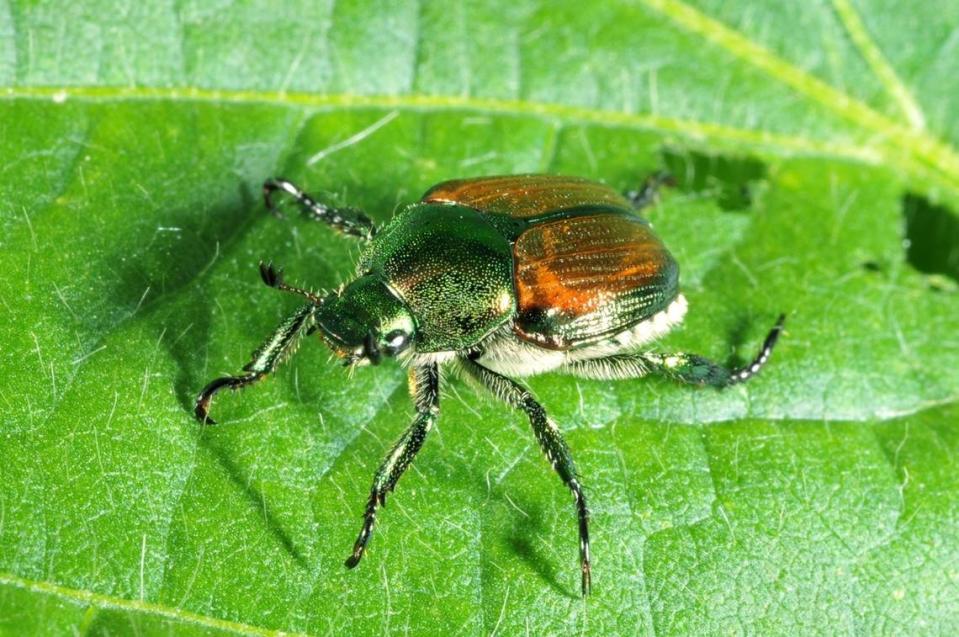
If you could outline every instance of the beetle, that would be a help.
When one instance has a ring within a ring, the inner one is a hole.
[[[420,200],[404,208],[381,230],[361,210],[325,205],[284,178],[267,179],[262,189],[266,207],[278,215],[277,193],[291,198],[307,215],[365,243],[352,281],[323,295],[287,283],[273,264],[260,263],[261,278],[268,286],[305,297],[306,303],[286,318],[253,355],[242,374],[217,378],[204,387],[195,401],[195,415],[202,423],[214,423],[208,414],[213,396],[223,389],[237,390],[264,378],[294,351],[301,337],[316,332],[347,366],[377,365],[385,356],[407,366],[416,416],[376,471],[359,533],[345,565],[351,569],[360,562],[372,533],[378,510],[416,456],[439,415],[441,368],[451,368],[500,400],[526,414],[542,451],[574,498],[578,521],[582,595],[590,592],[589,509],[568,444],[533,394],[515,378],[556,370],[591,379],[629,379],[655,374],[687,384],[725,387],[747,381],[766,364],[786,319],[781,314],[750,365],[732,370],[693,353],[656,353],[642,348],[682,321],[688,304],[679,290],[679,266],[639,211],[656,200],[657,189],[669,178],[654,174],[641,190],[623,195],[608,186],[582,178],[545,175],[519,175],[450,180],[430,188]]]

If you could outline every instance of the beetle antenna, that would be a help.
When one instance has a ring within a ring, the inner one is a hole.
[[[305,297],[318,306],[324,304],[324,299],[317,295],[313,292],[300,287],[288,284],[284,282],[281,269],[276,269],[271,260],[268,264],[260,260],[259,265],[260,274],[264,283],[270,287]]]

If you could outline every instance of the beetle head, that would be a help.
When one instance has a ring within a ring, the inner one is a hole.
[[[415,335],[415,324],[409,309],[377,276],[370,274],[358,278],[350,283],[338,293],[327,298],[317,314],[317,327],[326,341],[338,356],[344,359],[346,365],[363,364],[378,364],[383,356],[396,356],[408,348],[413,342]]]

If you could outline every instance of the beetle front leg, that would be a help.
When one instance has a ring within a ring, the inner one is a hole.
[[[345,562],[345,567],[354,568],[361,560],[375,524],[376,513],[378,506],[385,505],[387,493],[393,491],[400,477],[411,464],[423,444],[439,413],[439,372],[436,363],[411,369],[410,376],[411,393],[417,413],[414,421],[395,444],[376,472],[364,515],[364,522],[350,556]]]
[[[776,323],[767,336],[759,352],[750,364],[738,369],[729,369],[699,355],[680,352],[668,354],[649,352],[630,354],[615,354],[602,358],[569,363],[565,370],[580,377],[601,380],[618,380],[641,377],[652,373],[685,383],[718,387],[724,387],[744,382],[757,374],[769,359],[784,325],[785,315],[780,315]]]
[[[492,371],[470,359],[464,357],[460,359],[462,370],[498,398],[513,407],[523,410],[528,416],[536,438],[552,467],[573,494],[577,511],[580,546],[581,578],[582,595],[588,595],[591,588],[591,573],[589,543],[589,513],[586,501],[569,448],[554,422],[549,419],[544,409],[527,389],[512,379]]]
[[[291,354],[304,330],[312,327],[314,313],[319,306],[311,303],[303,306],[283,321],[269,338],[254,353],[252,359],[243,369],[247,373],[236,376],[228,376],[215,379],[203,388],[195,400],[194,413],[196,418],[205,424],[216,424],[208,415],[213,396],[222,389],[236,390],[256,382],[273,371],[287,357]]]
[[[362,211],[352,208],[342,208],[332,207],[317,201],[288,180],[280,178],[272,178],[265,181],[263,185],[263,194],[266,207],[275,214],[279,215],[278,208],[273,200],[273,192],[281,191],[291,196],[308,216],[312,219],[326,223],[342,233],[367,240],[372,238],[376,231],[374,224]]]

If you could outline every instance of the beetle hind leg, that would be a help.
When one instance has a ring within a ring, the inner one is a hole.
[[[785,319],[783,313],[767,335],[760,350],[751,363],[741,368],[730,369],[701,356],[682,352],[667,354],[652,352],[629,354],[616,354],[602,358],[579,361],[568,364],[565,369],[575,375],[585,378],[604,380],[617,380],[642,377],[652,373],[690,384],[724,387],[744,382],[757,374],[768,361],[783,328]]]
[[[197,396],[194,407],[194,415],[202,424],[217,424],[209,415],[212,398],[220,391],[224,389],[236,390],[256,382],[275,370],[277,366],[293,353],[301,335],[312,326],[314,313],[317,306],[311,303],[302,307],[284,320],[273,333],[254,353],[251,361],[243,367],[245,374],[216,378],[205,386]]]
[[[581,571],[581,588],[584,598],[591,592],[591,574],[589,540],[589,511],[570,450],[554,422],[549,419],[545,411],[528,390],[514,380],[493,371],[466,357],[459,359],[463,371],[472,379],[480,384],[498,398],[513,407],[523,410],[528,416],[536,438],[551,465],[573,494],[577,512],[579,537],[579,547]]]
[[[368,240],[375,234],[376,229],[371,219],[360,210],[344,207],[340,208],[329,206],[314,199],[308,194],[291,182],[282,178],[272,178],[265,181],[263,185],[263,194],[266,207],[273,213],[280,217],[279,208],[273,197],[275,192],[280,191],[291,197],[300,207],[306,215],[312,219],[323,222],[344,234]]]

